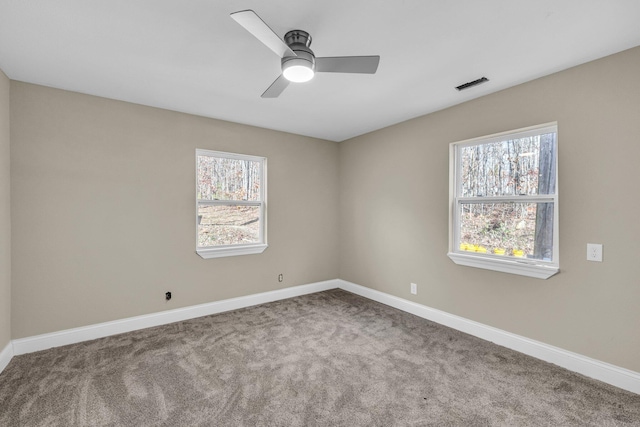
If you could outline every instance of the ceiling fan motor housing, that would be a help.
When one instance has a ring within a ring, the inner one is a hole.
[[[301,30],[291,30],[285,34],[284,39],[285,43],[290,47],[294,44],[303,44],[306,48],[310,47],[312,39],[309,33],[305,31]]]
[[[311,43],[312,39],[309,33],[301,30],[293,30],[285,33],[284,41],[297,56],[284,56],[281,61],[282,70],[295,65],[302,65],[315,71],[315,56],[313,52],[309,47]]]

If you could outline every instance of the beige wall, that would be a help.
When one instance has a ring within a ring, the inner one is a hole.
[[[11,81],[12,296],[12,339],[338,277],[639,372],[640,264],[637,260],[640,235],[637,163],[640,156],[640,84],[636,75],[640,65],[640,47],[339,144]],[[552,121],[559,122],[560,254],[561,273],[546,281],[453,265],[446,255],[448,243],[448,144],[454,141]],[[267,156],[269,169],[269,248],[263,254],[202,261],[194,252],[194,148],[202,148]],[[0,75],[0,174],[7,178],[8,126],[8,80]],[[8,341],[8,279],[1,282],[0,346]],[[585,260],[587,243],[604,243],[604,263],[592,263]],[[0,233],[9,234],[8,213],[0,210]],[[409,295],[409,282],[418,282],[419,295]],[[8,204],[8,192],[0,186],[3,210]],[[4,245],[0,261],[8,264],[9,254]],[[173,301],[165,303],[164,291],[173,291]],[[286,276],[283,284],[276,281],[280,271]]]
[[[640,47],[341,143],[340,148],[340,212],[341,278],[556,346],[636,371],[640,371],[640,173],[638,167],[640,160]],[[559,157],[560,273],[546,281],[456,265],[446,256],[448,245],[448,150],[450,142],[557,120],[559,128]],[[586,243],[603,243],[604,263],[586,262]],[[410,295],[409,282],[418,283],[418,296]]]
[[[12,81],[11,86],[12,144],[13,291],[12,320],[13,339],[117,319],[336,278],[338,271],[337,231],[338,175],[338,143],[251,127]],[[204,260],[195,254],[195,148],[243,153],[268,157],[268,248],[263,254]],[[163,294],[170,289],[174,298],[167,304]],[[278,273],[284,273],[284,283],[277,282]]]
[[[10,209],[10,81],[0,69],[0,352],[4,349],[11,339],[11,232]]]

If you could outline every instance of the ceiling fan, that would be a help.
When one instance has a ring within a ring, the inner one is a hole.
[[[316,57],[310,46],[312,40],[310,34],[301,30],[293,30],[286,33],[283,40],[251,9],[231,13],[231,17],[260,41],[278,55],[281,59],[282,74],[277,78],[261,96],[265,98],[277,98],[289,84],[289,82],[305,82],[311,80],[316,72],[355,73],[374,74],[377,70],[380,58],[379,56]]]

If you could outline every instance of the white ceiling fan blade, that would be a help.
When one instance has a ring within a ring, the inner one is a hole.
[[[282,58],[286,56],[297,56],[272,29],[252,10],[245,10],[236,12],[230,14],[231,17],[264,44]]]
[[[380,56],[347,56],[343,57],[316,57],[316,72],[356,73],[374,74],[377,70],[380,59]]]
[[[289,84],[289,80],[288,80],[281,74],[260,97],[265,98],[277,98]]]

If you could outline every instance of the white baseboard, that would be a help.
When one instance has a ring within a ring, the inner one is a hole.
[[[528,355],[554,364],[578,373],[635,393],[640,394],[640,373],[635,372],[537,341],[436,309],[346,281],[338,279],[340,288],[353,293],[446,326]]]
[[[336,279],[272,291],[171,310],[128,318],[40,335],[13,340],[13,354],[19,355],[80,342],[171,323],[275,301],[336,288],[338,284]]]
[[[336,288],[342,289],[367,298],[503,346],[635,393],[640,394],[640,373],[632,371],[486,325],[433,308],[339,279],[336,279],[267,292],[129,318],[14,340],[0,352],[0,373],[6,367],[13,356],[142,329],[275,301]]]
[[[11,360],[14,355],[14,352],[12,342],[9,342],[1,352],[0,350],[0,374],[4,370]]]

